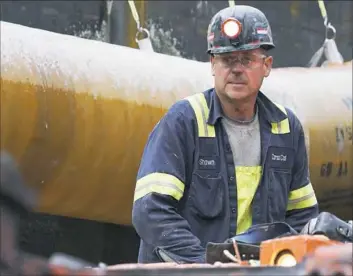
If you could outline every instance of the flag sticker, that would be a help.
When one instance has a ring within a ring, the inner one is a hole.
[[[256,30],[257,34],[263,35],[267,35],[268,33],[268,29],[266,28],[257,28]]]

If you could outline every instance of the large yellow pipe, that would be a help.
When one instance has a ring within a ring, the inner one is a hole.
[[[1,22],[1,149],[6,149],[18,160],[27,183],[39,190],[39,202],[38,211],[47,213],[122,224],[131,224],[131,208],[136,174],[145,142],[151,130],[168,108],[177,100],[210,87],[213,83],[209,64],[155,53],[149,53],[134,49],[49,32],[13,24]],[[335,128],[339,124],[344,124],[345,139],[351,133],[352,75],[351,65],[337,67],[305,69],[301,68],[274,69],[270,77],[264,82],[264,91],[273,99],[294,109],[304,124],[307,134],[312,178],[320,200],[326,204],[340,202],[331,196],[335,194],[342,201],[352,187],[352,141],[348,139],[337,146]],[[334,171],[327,177],[320,177],[321,165],[329,161],[333,162]],[[347,162],[347,174],[336,177],[337,167],[341,161]],[[339,215],[352,216],[352,210],[347,207],[333,208]]]

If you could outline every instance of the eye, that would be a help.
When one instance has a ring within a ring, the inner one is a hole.
[[[231,57],[223,57],[222,59],[222,63],[228,65],[234,64],[232,63],[234,62],[233,59]]]
[[[242,63],[245,65],[251,64],[250,63],[254,60],[250,57],[244,57],[242,59]]]

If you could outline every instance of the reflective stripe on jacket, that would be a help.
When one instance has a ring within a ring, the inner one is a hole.
[[[243,198],[247,196],[237,194],[236,175],[232,152],[226,132],[220,121],[222,117],[221,105],[213,88],[202,93],[191,96],[174,104],[151,132],[144,150],[137,178],[132,216],[133,224],[141,239],[138,262],[143,263],[173,261],[182,263],[205,262],[205,246],[207,242],[222,242],[237,233],[237,217],[242,208],[237,201],[229,198]],[[261,142],[261,171],[260,181],[254,195],[248,220],[252,224],[280,221],[285,221],[295,229],[300,230],[308,220],[318,215],[318,205],[309,177],[307,157],[303,129],[301,124],[292,111],[272,102],[260,91],[257,100],[259,115]]]

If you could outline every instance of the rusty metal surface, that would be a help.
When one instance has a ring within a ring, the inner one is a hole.
[[[353,255],[352,250],[353,246],[351,242],[346,244],[325,245],[317,247],[313,252],[307,254],[303,260],[295,266],[291,267],[284,267],[268,266],[264,265],[255,267],[247,266],[242,266],[232,263],[211,265],[209,264],[176,264],[168,263],[146,264],[122,264],[108,267],[108,276],[109,272],[116,273],[123,275],[168,275],[172,276],[181,275],[232,275],[236,276],[245,275],[272,275],[315,276],[348,276],[352,275]]]
[[[163,268],[161,266],[153,268],[152,266],[142,265],[131,266],[131,269],[116,269],[111,273],[120,273],[127,276],[134,275],[168,275],[173,276],[186,275],[190,276],[213,275],[222,275],[247,276],[253,275],[260,276],[271,275],[275,276],[284,275],[282,276],[289,275],[297,276],[304,275],[302,268],[292,267],[293,268],[283,267],[243,267],[227,265],[220,266],[210,265],[179,265],[172,268],[167,266]]]
[[[131,225],[131,208],[136,175],[144,145],[149,133],[160,118],[175,101],[210,87],[213,83],[209,64],[159,54],[147,53],[137,50],[43,31],[12,24],[1,22],[1,148],[9,151],[16,158],[29,184],[39,190],[39,203],[36,210],[46,213],[127,225]],[[306,131],[312,181],[320,202],[321,208],[330,210],[342,218],[352,218],[353,147],[352,142],[352,64],[343,66],[324,68],[288,68],[274,69],[270,77],[264,81],[263,91],[274,100],[293,109],[302,121]]]

